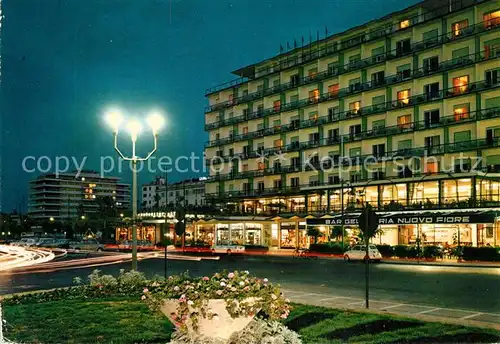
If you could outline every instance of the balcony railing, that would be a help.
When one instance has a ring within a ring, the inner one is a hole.
[[[329,101],[370,90],[372,90],[394,84],[408,81],[414,78],[424,77],[462,67],[481,61],[495,59],[500,57],[500,48],[493,51],[484,51],[477,54],[471,54],[467,56],[441,62],[438,66],[434,68],[422,67],[415,70],[411,70],[406,74],[400,73],[386,77],[382,80],[366,82],[347,87],[334,92],[327,92],[322,94],[317,97],[304,99],[284,104],[278,107],[274,107],[266,109],[261,109],[249,114],[226,119],[204,125],[206,130],[213,129],[224,126],[264,117],[269,115],[292,110],[322,102]],[[373,110],[377,110],[382,104],[373,106]],[[365,109],[370,110],[367,106]]]
[[[454,12],[483,1],[484,0],[473,0],[470,5],[460,6],[454,7],[446,5],[425,13],[416,15],[408,18],[410,25],[408,28],[400,28],[398,23],[391,23],[371,32],[361,34],[343,41],[330,43],[325,43],[323,47],[320,47],[313,50],[308,47],[303,48],[300,55],[287,58],[277,64],[265,69],[261,69],[256,71],[252,79],[261,77],[282,71],[308,62],[312,60],[331,55],[345,49],[349,49],[355,46],[375,40],[388,35],[406,30],[411,29],[415,26],[444,15]],[[206,90],[205,95],[208,95],[232,87],[238,86],[248,81],[247,79],[239,78],[213,87]]]
[[[328,170],[334,167],[345,166],[354,166],[367,163],[374,163],[384,161],[393,161],[397,159],[415,157],[422,157],[489,148],[500,146],[500,138],[496,137],[491,139],[479,139],[468,141],[423,147],[401,149],[380,153],[376,155],[371,154],[347,157],[332,157],[316,162],[310,160],[303,164],[294,164],[268,168],[239,172],[235,171],[225,174],[217,174],[209,178],[209,181],[229,180],[280,174],[298,172],[315,169],[320,170]],[[322,141],[314,141],[307,143],[308,148],[318,147]],[[293,145],[289,145],[296,149],[304,149]]]

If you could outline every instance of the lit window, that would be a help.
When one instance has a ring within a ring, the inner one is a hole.
[[[398,127],[402,129],[406,129],[411,127],[411,115],[402,115],[404,116],[399,116],[397,119],[397,123]]]
[[[317,89],[315,89],[309,92],[309,99],[312,101],[318,101],[319,99],[319,90]]]
[[[469,110],[467,106],[462,106],[454,109],[454,117],[455,121],[459,121],[462,120],[467,119],[470,117],[469,114]]]
[[[452,32],[453,38],[458,37],[463,33],[464,27],[465,29],[468,25],[468,20],[466,19],[452,24]]]
[[[433,174],[438,173],[438,162],[434,161],[430,162],[427,162],[425,166],[425,173],[429,174]]]
[[[338,94],[339,89],[339,85],[338,83],[333,85],[328,86],[328,93],[332,96],[334,96]]]
[[[488,30],[489,29],[500,25],[500,10],[498,10],[484,15],[483,20],[484,18],[485,26]]]
[[[243,130],[243,134],[248,134],[248,127],[244,127]]]
[[[467,76],[460,76],[462,77],[453,78],[453,81],[454,93],[462,93],[467,91],[469,81],[469,77]]]
[[[410,22],[407,18],[407,20],[404,20],[399,23],[399,28],[402,29],[408,28],[410,26]]]
[[[407,90],[403,90],[398,92],[397,94],[397,98],[400,104],[405,104],[405,105],[409,104],[410,91],[408,88]]]
[[[231,94],[230,93],[228,103],[231,104],[233,103],[233,95]]]
[[[281,101],[279,100],[277,100],[273,102],[273,107],[275,112],[279,112],[280,110],[281,105]]]
[[[264,162],[259,162],[258,165],[258,170],[264,170],[265,166]]]
[[[279,139],[275,140],[274,141],[274,146],[275,148],[279,148],[282,147],[283,143],[283,140]]]
[[[361,103],[360,101],[356,101],[349,104],[349,110],[354,113],[358,113],[360,109],[361,105]]]

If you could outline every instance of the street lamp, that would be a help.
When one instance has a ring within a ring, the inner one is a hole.
[[[132,204],[133,208],[132,221],[132,269],[137,271],[137,167],[137,161],[146,161],[156,152],[157,146],[158,132],[164,124],[164,119],[158,112],[151,113],[147,119],[147,123],[151,130],[154,138],[154,148],[144,157],[140,157],[136,155],[136,143],[139,135],[142,130],[142,124],[136,119],[131,119],[125,124],[130,136],[132,143],[132,154],[129,158],[123,154],[118,147],[118,133],[121,126],[124,121],[124,118],[120,111],[114,110],[106,113],[106,120],[107,122],[113,130],[114,144],[114,149],[124,161],[131,161],[132,165]]]

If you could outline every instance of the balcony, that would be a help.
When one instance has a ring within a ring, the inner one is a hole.
[[[413,78],[417,78],[434,74],[466,66],[477,62],[500,58],[500,49],[496,49],[494,53],[487,51],[483,51],[477,54],[470,54],[468,56],[442,62],[435,68],[422,67],[416,70],[410,71],[409,76],[401,74],[402,73],[385,77],[383,80],[372,81],[360,84],[357,88],[348,87],[341,89],[335,93],[328,92],[321,94],[317,100],[313,101],[309,98],[281,105],[278,112],[274,107],[256,112],[251,115],[234,117],[227,120],[223,120],[205,125],[205,130],[212,129],[245,121],[250,119],[261,118],[267,115],[294,110],[302,107],[335,99],[363,92],[364,91],[377,89],[377,88],[404,82]],[[369,114],[383,111],[386,104],[381,104],[361,109],[363,114]],[[425,94],[415,100],[420,103],[441,98],[443,95],[439,93],[433,94]],[[454,92],[451,87],[445,97],[460,95],[460,92]],[[472,88],[469,92],[475,91]],[[398,107],[397,103],[394,108]]]

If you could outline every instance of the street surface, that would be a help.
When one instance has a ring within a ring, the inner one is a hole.
[[[485,268],[389,264],[380,263],[370,265],[370,289],[371,307],[375,309],[396,311],[402,314],[425,314],[490,322],[500,324],[500,298],[498,292],[500,284],[500,268],[491,267]],[[167,275],[179,274],[187,270],[193,275],[202,276],[225,270],[248,270],[253,274],[280,284],[292,301],[335,307],[356,308],[364,308],[364,265],[360,263],[348,263],[338,260],[312,260],[287,257],[250,257],[223,257],[219,260],[168,260]],[[72,284],[73,277],[86,278],[96,267],[105,273],[118,274],[120,269],[129,269],[131,264],[120,255],[120,262],[97,264],[93,261],[75,267],[73,261],[67,261],[72,265],[65,268],[64,264],[48,269],[42,266],[32,267],[29,271],[15,270],[8,272],[0,272],[0,295],[34,290],[68,286]],[[139,270],[150,277],[156,274],[164,275],[164,260],[159,258],[149,258],[145,256],[139,263]]]

